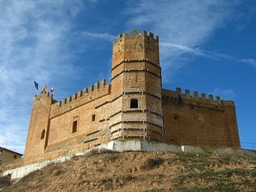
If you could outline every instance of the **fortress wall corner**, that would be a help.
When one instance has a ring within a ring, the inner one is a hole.
[[[162,90],[163,99],[163,106],[166,137],[166,142],[171,144],[182,145],[209,146],[240,147],[239,138],[237,131],[238,130],[233,102],[227,101],[221,101],[218,96],[215,101],[212,95],[209,95],[206,99],[206,94],[202,93],[200,98],[195,91],[193,96],[190,95],[190,91],[186,90],[184,95],[182,94],[181,89],[177,87],[176,91]],[[182,100],[180,100],[179,95],[181,96]]]

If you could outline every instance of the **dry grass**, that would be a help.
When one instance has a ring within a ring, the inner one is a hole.
[[[5,188],[0,192],[19,191],[34,192],[38,191],[42,192],[47,191],[140,191],[149,192],[172,191],[238,191],[256,191],[256,162],[255,157],[243,155],[217,155],[209,153],[189,153],[149,152],[134,152],[116,153],[104,151],[103,155],[94,150],[89,156],[80,157],[76,157],[60,164],[52,164],[38,171],[31,173],[22,179],[19,183]]]

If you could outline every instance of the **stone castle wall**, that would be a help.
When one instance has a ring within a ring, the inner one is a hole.
[[[72,96],[65,99],[61,102],[57,102],[53,100],[52,95],[42,92],[37,96],[35,96],[31,115],[30,125],[27,138],[27,142],[24,157],[25,164],[54,158],[64,155],[71,154],[80,150],[85,150],[93,147],[110,140],[108,125],[109,124],[101,120],[109,118],[111,107],[107,104],[100,108],[97,107],[110,99],[110,90],[111,86],[105,84],[105,80],[103,80],[98,87],[98,83],[88,89],[85,89]],[[91,142],[86,142],[86,140],[91,140]]]
[[[34,97],[23,164],[29,164],[43,161],[80,152],[108,142],[114,140],[129,140],[134,139],[151,141],[179,145],[189,145],[233,147],[240,147],[239,138],[234,103],[231,101],[223,101],[218,97],[215,101],[211,95],[207,99],[205,93],[199,98],[196,91],[192,97],[187,89],[185,94],[182,94],[180,88],[175,91],[162,89],[161,71],[159,55],[159,41],[158,37],[144,31],[140,34],[133,30],[131,34],[127,34],[119,35],[113,46],[112,70],[111,83],[107,85],[105,80],[68,97],[59,102],[54,100],[52,94],[41,92],[40,95]],[[180,94],[184,102],[179,103],[178,94]]]
[[[215,101],[211,94],[207,99],[204,93],[200,98],[195,91],[192,97],[187,89],[184,94],[181,93],[181,89],[177,87],[176,91],[164,90],[162,91],[163,97],[163,104],[165,120],[166,138],[166,142],[170,144],[181,145],[208,146],[236,147],[240,147],[240,143],[235,112],[235,107],[233,101],[224,101],[217,97]],[[182,99],[179,99],[179,94]]]
[[[112,87],[111,94],[114,97],[121,95],[120,99],[122,100],[116,112],[118,119],[114,120],[110,127],[114,139],[133,139],[137,138],[151,140],[163,141],[162,133],[163,129],[162,109],[161,96],[161,69],[159,65],[159,39],[151,33],[147,33],[144,31],[140,34],[134,29],[131,34],[127,34],[119,35],[113,46],[112,69],[112,74],[111,83]],[[131,101],[133,100],[137,102],[136,107],[131,107]]]

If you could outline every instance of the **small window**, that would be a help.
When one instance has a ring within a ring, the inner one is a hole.
[[[95,115],[92,115],[92,121],[95,121]]]
[[[72,133],[78,132],[77,131],[77,121],[75,121],[73,122]]]
[[[136,99],[131,99],[130,106],[130,108],[138,108],[138,100]]]
[[[44,139],[45,135],[45,129],[43,129],[43,131],[41,133],[41,139]]]
[[[14,155],[14,158],[17,158],[17,155]]]

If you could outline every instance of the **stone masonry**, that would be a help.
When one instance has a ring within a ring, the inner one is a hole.
[[[159,55],[159,38],[151,33],[147,33],[143,31],[139,34],[135,29],[129,34],[119,35],[113,45],[112,70],[111,83],[107,85],[105,80],[70,96],[61,101],[55,101],[50,93],[42,92],[34,98],[23,163],[24,164],[39,162],[83,151],[108,142],[112,140],[127,140],[134,139],[178,145],[211,146],[240,148],[240,144],[234,103],[231,101],[224,101],[217,97],[215,101],[211,94],[207,99],[204,93],[200,98],[195,91],[192,97],[187,89],[184,95],[178,87],[175,91],[162,89],[162,83],[160,62]]]

